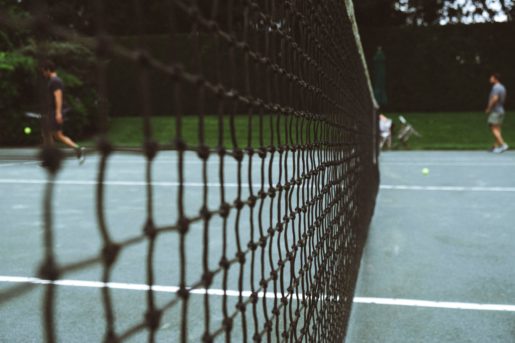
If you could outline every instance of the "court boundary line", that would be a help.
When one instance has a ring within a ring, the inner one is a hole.
[[[143,284],[116,282],[110,282],[77,280],[64,279],[52,281],[33,277],[7,276],[0,275],[0,283],[15,283],[20,284],[43,285],[52,284],[58,286],[99,289],[106,288],[117,290],[142,291],[149,291],[151,288],[153,292],[162,293],[169,293],[176,294],[182,289],[177,286],[172,286],[152,285],[151,287],[147,284]],[[209,295],[235,297],[251,297],[254,292],[246,290],[241,292],[237,290],[227,290],[212,288],[207,289],[203,288],[187,288],[189,294],[200,295]],[[258,298],[276,299],[289,298],[296,300],[302,300],[306,298],[303,294],[291,294],[285,293],[284,297],[281,293],[265,292],[255,292]],[[320,296],[324,301],[327,296]]]
[[[365,304],[398,306],[413,307],[436,308],[444,309],[467,310],[487,311],[510,312],[515,312],[515,305],[495,304],[468,303],[460,302],[436,301],[410,299],[390,298],[357,297],[354,297],[354,303]]]
[[[38,285],[44,285],[53,284],[57,286],[100,289],[105,288],[122,290],[141,291],[149,291],[151,288],[154,292],[161,293],[171,293],[175,294],[180,291],[180,287],[176,286],[170,286],[154,285],[150,288],[148,284],[143,284],[112,282],[106,283],[98,281],[70,280],[66,279],[53,281],[32,277],[8,276],[0,276],[0,282],[7,283],[16,283]],[[506,312],[515,312],[515,305],[497,304],[486,304],[457,302],[435,301],[393,298],[353,297],[353,303],[364,304],[414,307],[467,310]],[[234,297],[251,297],[252,291],[244,291],[240,292],[236,290],[208,289],[200,288],[198,289],[189,289],[189,294],[202,295],[210,295]],[[257,295],[260,298],[274,299],[283,297],[281,293],[265,292],[258,292]],[[302,294],[297,295],[295,294],[290,298],[297,300],[305,298]],[[291,296],[286,295],[286,299]]]
[[[460,186],[433,186],[411,185],[386,185],[380,185],[381,190],[417,191],[436,191],[459,192],[515,192],[515,187],[478,187],[474,186],[470,187]],[[48,181],[45,179],[0,179],[0,184],[36,184],[45,185]],[[90,181],[82,180],[56,180],[51,183],[58,185],[93,186],[99,184],[94,180]],[[146,181],[104,181],[104,185],[109,186],[147,186]],[[181,184],[186,187],[204,187],[205,185],[209,187],[221,187],[221,184],[217,182],[209,182],[205,184],[201,182],[185,182]],[[159,187],[177,187],[181,183],[174,181],[152,182],[151,185]],[[224,187],[231,188],[235,188],[241,186],[236,183],[224,183]],[[248,183],[242,183],[241,188],[248,188]],[[260,188],[262,184],[251,184],[255,188]],[[264,187],[268,187],[267,183]]]

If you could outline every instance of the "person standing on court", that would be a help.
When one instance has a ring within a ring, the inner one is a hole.
[[[487,107],[484,113],[488,114],[488,123],[496,142],[490,151],[494,153],[501,153],[509,149],[502,136],[501,128],[504,120],[505,114],[504,104],[506,99],[506,89],[502,83],[501,85],[501,76],[497,73],[493,73],[490,77],[490,82],[492,86]]]
[[[51,61],[46,60],[39,66],[44,77],[48,80],[49,102],[50,105],[48,111],[49,126],[51,133],[50,140],[50,144],[53,144],[53,139],[57,140],[74,149],[76,153],[79,163],[83,163],[85,158],[84,153],[84,149],[77,144],[70,138],[64,134],[63,130],[64,116],[64,82],[58,77],[55,64]]]

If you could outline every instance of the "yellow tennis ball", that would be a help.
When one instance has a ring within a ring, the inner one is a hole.
[[[424,175],[428,175],[429,173],[429,169],[427,168],[423,168],[422,171],[423,176]]]
[[[27,135],[31,134],[32,131],[30,127],[25,127],[24,129],[24,133]]]

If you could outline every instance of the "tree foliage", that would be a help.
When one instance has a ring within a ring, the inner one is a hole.
[[[355,4],[359,24],[365,26],[389,26],[410,25],[423,26],[444,23],[456,23],[492,22],[503,15],[510,21],[515,14],[515,6],[513,0],[498,0],[498,9],[491,0],[466,0],[464,1],[452,0],[361,0]]]

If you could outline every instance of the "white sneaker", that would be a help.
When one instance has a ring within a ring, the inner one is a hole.
[[[79,165],[82,165],[85,161],[85,148],[83,147],[79,147],[76,152],[78,161],[79,161]]]
[[[504,152],[508,150],[509,148],[510,147],[506,144],[504,144],[500,146],[493,149],[492,151],[493,153],[497,153],[499,154]]]

